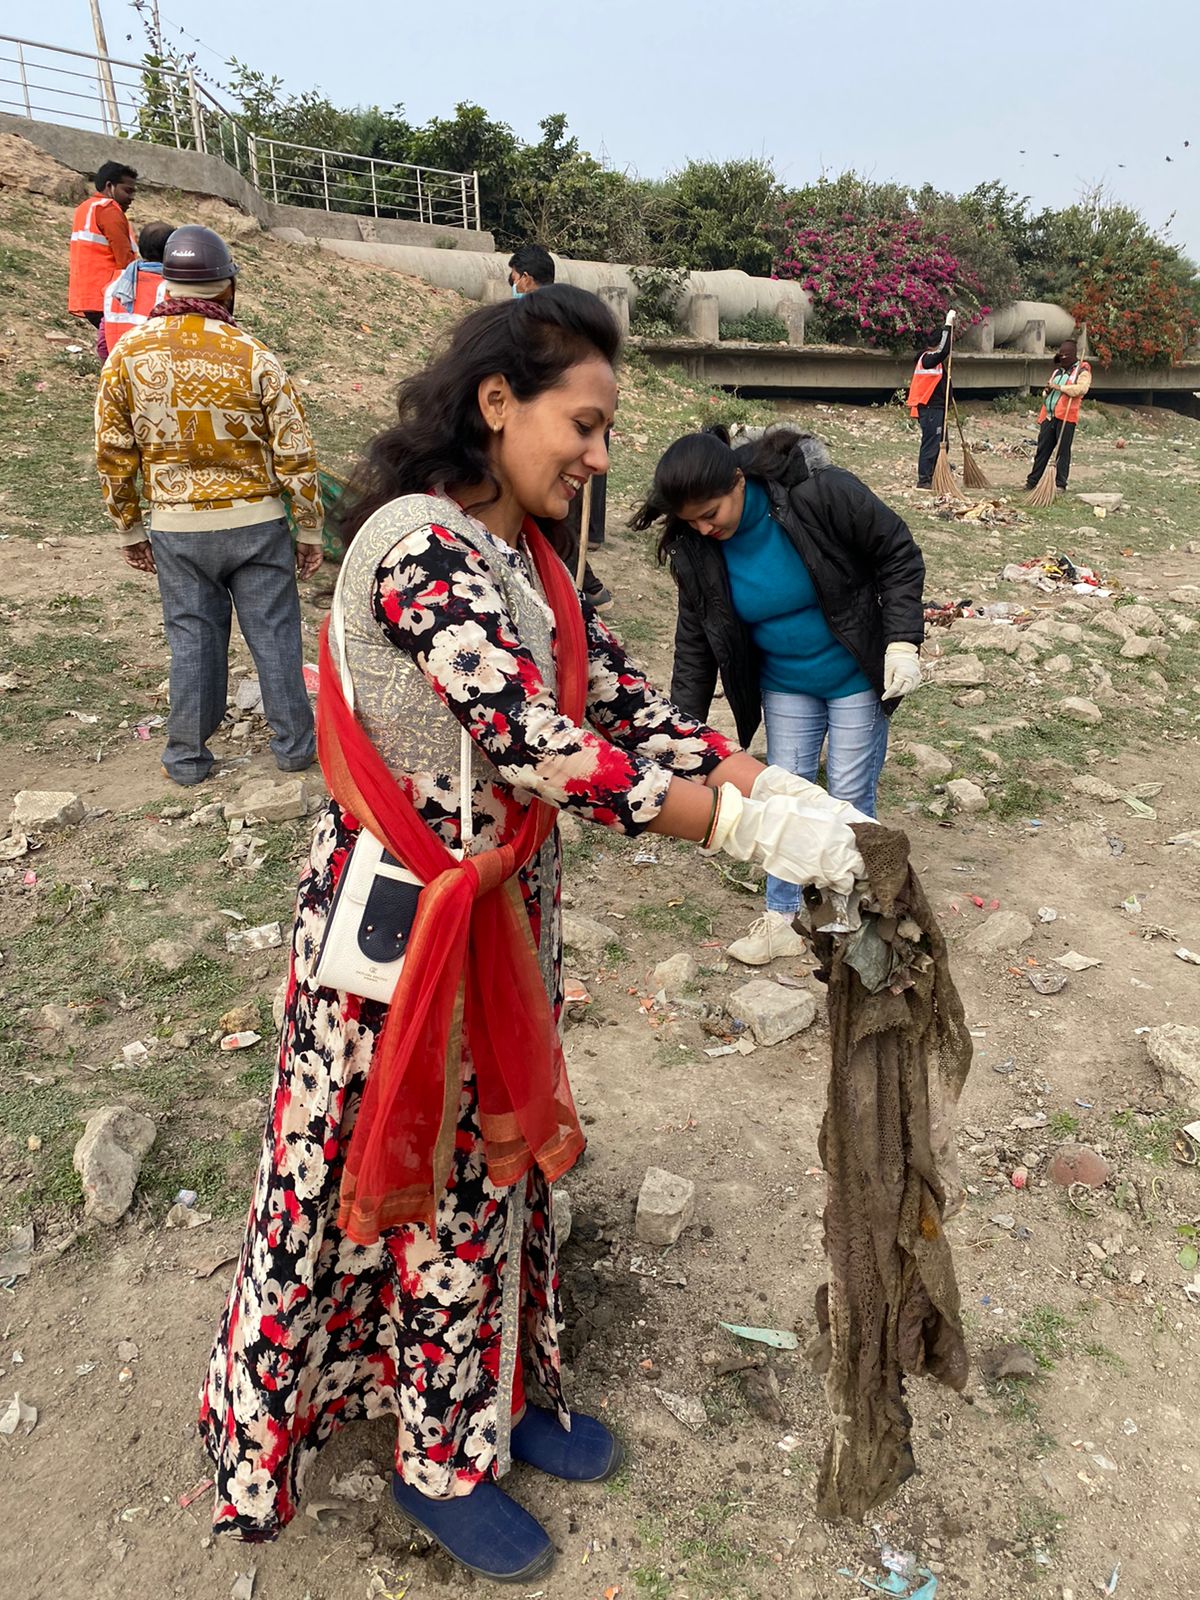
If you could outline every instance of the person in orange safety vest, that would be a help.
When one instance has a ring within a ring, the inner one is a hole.
[[[946,403],[946,377],[945,358],[950,349],[956,317],[955,309],[947,312],[940,343],[922,350],[917,359],[907,398],[910,415],[919,421],[921,436],[918,463],[917,488],[922,489],[932,488],[932,477],[941,443]]]
[[[1036,453],[1026,485],[1027,490],[1036,487],[1058,444],[1055,475],[1058,491],[1066,490],[1068,482],[1074,433],[1080,412],[1082,399],[1090,389],[1092,370],[1088,361],[1079,359],[1075,339],[1065,339],[1056,353],[1056,365],[1046,388],[1038,420],[1040,425]]]
[[[174,224],[154,222],[144,225],[138,236],[138,255],[105,290],[102,332],[107,352],[111,352],[122,335],[145,322],[160,296],[163,278],[162,257],[167,240],[174,229]]]
[[[105,162],[95,174],[96,192],[76,207],[70,239],[68,309],[101,330],[105,289],[138,253],[126,214],[135,196],[137,175],[134,168],[118,162]],[[104,358],[100,340],[97,352]]]

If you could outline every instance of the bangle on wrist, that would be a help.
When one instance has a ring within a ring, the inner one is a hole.
[[[716,829],[720,806],[720,788],[715,786],[712,790],[712,808],[708,826],[700,843],[701,850],[706,850],[710,848],[712,839]]]

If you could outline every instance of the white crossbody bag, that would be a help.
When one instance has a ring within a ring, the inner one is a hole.
[[[364,824],[345,863],[329,913],[313,976],[315,984],[386,1003],[391,1001],[403,966],[408,940],[414,923],[422,885]],[[346,649],[342,587],[346,568],[343,563],[331,607],[330,626],[337,648],[343,694],[351,711],[355,709],[354,689]],[[471,740],[464,728],[460,748],[460,857],[469,853],[473,837],[471,800],[472,796]]]

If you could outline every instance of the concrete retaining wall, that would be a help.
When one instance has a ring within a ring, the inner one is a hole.
[[[435,253],[448,253],[447,245],[464,252],[494,251],[492,234],[405,221],[273,204],[262,196],[240,173],[216,156],[132,139],[121,139],[83,130],[0,113],[0,128],[24,139],[68,168],[91,177],[103,162],[117,159],[137,169],[140,183],[149,187],[179,190],[218,198],[255,217],[264,228],[297,227],[308,237],[326,236],[360,241],[365,231],[397,245],[442,246]]]

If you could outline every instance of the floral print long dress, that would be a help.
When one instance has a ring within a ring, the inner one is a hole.
[[[415,1223],[392,1230],[374,1247],[355,1246],[335,1225],[342,1164],[386,1007],[314,985],[311,976],[331,899],[358,825],[332,801],[319,818],[298,899],[280,1058],[245,1242],[201,1394],[200,1429],[216,1463],[215,1528],[249,1539],[273,1538],[295,1513],[318,1448],[344,1422],[389,1414],[397,1419],[396,1468],[407,1482],[434,1496],[460,1495],[505,1468],[509,1391],[502,1387],[501,1348],[506,1315],[525,1325],[525,1361],[566,1421],[559,1367],[556,1257],[550,1191],[536,1170],[517,1191],[498,1189],[488,1181],[470,1062],[466,1067],[452,1170],[437,1212],[435,1233]],[[433,524],[401,539],[376,569],[370,595],[375,622],[394,649],[407,653],[492,763],[473,789],[473,825],[480,849],[513,827],[519,791],[631,836],[643,830],[661,808],[672,773],[702,778],[735,749],[721,734],[685,716],[648,683],[590,607],[585,607],[590,669],[586,729],[565,720],[514,627],[493,572],[503,562],[540,597],[526,551],[488,537],[487,558],[448,529]],[[557,1017],[562,1006],[556,834],[549,896],[534,859],[518,877]],[[452,849],[461,834],[456,775],[413,771],[400,779],[423,818]]]

